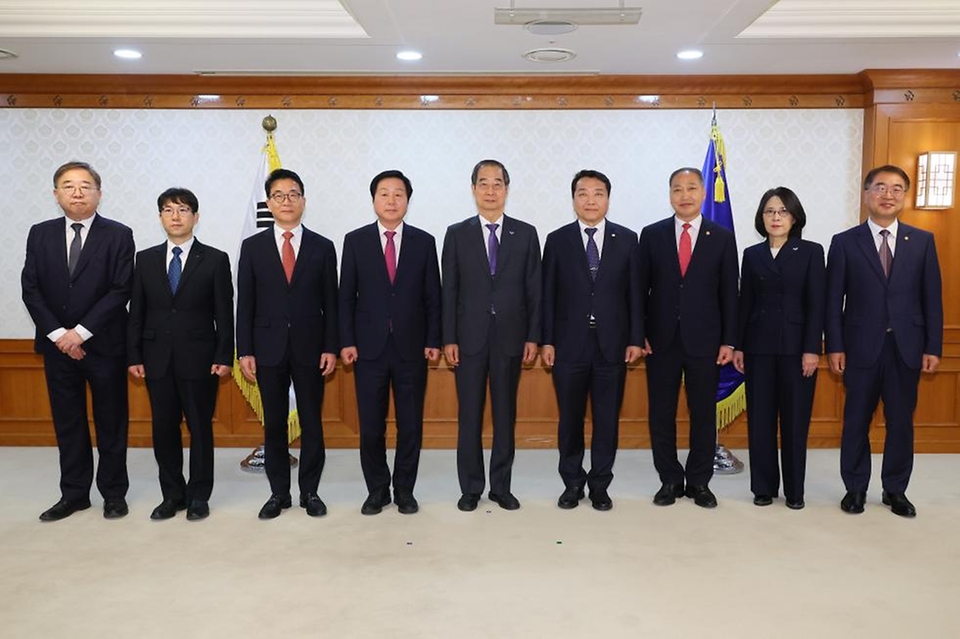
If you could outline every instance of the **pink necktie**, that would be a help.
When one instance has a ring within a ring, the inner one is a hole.
[[[691,226],[688,222],[682,225],[683,230],[680,237],[679,244],[679,265],[682,278],[688,269],[692,255],[692,245],[691,238],[689,234],[689,230]]]
[[[880,231],[882,239],[879,251],[879,256],[882,267],[886,277],[889,279],[893,258],[889,242],[890,230],[884,229]]]
[[[291,242],[293,235],[291,232],[287,231],[282,234],[284,241],[281,252],[282,264],[288,283],[292,281],[296,258]]]
[[[387,272],[391,284],[393,284],[396,276],[397,265],[396,248],[394,241],[395,231],[385,231],[384,234],[386,237],[386,243],[384,252]]]

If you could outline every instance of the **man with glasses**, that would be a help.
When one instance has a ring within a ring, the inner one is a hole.
[[[201,520],[209,515],[209,500],[213,485],[213,439],[212,420],[216,404],[219,379],[230,373],[233,360],[233,289],[228,255],[224,252],[203,244],[194,237],[194,228],[199,219],[198,199],[190,190],[172,187],[157,197],[160,220],[167,237],[166,242],[137,253],[127,335],[128,372],[134,377],[145,380],[151,404],[153,445],[163,499],[150,516],[153,520],[168,520],[185,508],[187,520]],[[181,423],[185,418],[190,434],[190,483],[184,480]]]
[[[45,375],[60,458],[60,501],[40,515],[40,521],[57,521],[89,507],[94,465],[87,412],[86,389],[89,384],[99,457],[95,483],[104,499],[103,516],[109,519],[124,517],[129,511],[125,498],[129,484],[126,465],[128,422],[125,341],[127,306],[130,297],[135,247],[131,230],[127,226],[100,216],[97,211],[101,196],[101,177],[88,163],[72,161],[60,166],[53,175],[54,195],[65,216],[37,224],[29,230],[22,279],[22,298],[36,327],[35,350],[43,355]]]
[[[864,204],[868,217],[865,222],[834,237],[829,250],[827,267],[826,344],[831,370],[842,377],[846,391],[841,448],[841,475],[847,491],[840,504],[843,511],[854,514],[863,513],[871,471],[869,428],[879,400],[883,401],[886,432],[882,466],[882,502],[899,516],[914,517],[917,511],[905,494],[913,466],[913,421],[920,372],[933,373],[938,368],[942,351],[943,316],[940,271],[933,234],[898,221],[911,183],[903,168],[887,165],[872,169],[864,179]]]
[[[306,202],[303,181],[293,170],[277,169],[266,178],[265,187],[268,207],[274,219],[274,226],[248,238],[242,243],[238,265],[236,340],[240,369],[245,378],[258,384],[264,411],[264,461],[272,494],[259,512],[260,519],[273,519],[291,505],[287,417],[289,410],[289,386],[293,384],[301,430],[301,456],[299,470],[300,505],[311,517],[326,515],[327,507],[317,493],[325,459],[321,413],[325,377],[334,371],[339,347],[337,308],[337,259],[333,242],[301,225]]]

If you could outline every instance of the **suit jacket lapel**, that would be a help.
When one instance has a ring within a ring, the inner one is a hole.
[[[508,263],[511,255],[515,252],[514,249],[516,242],[516,226],[514,220],[504,215],[501,229],[499,252],[498,250],[497,274],[501,273]]]
[[[616,232],[611,222],[607,221],[605,225],[604,236],[604,246],[599,265],[596,280],[599,280],[605,271],[604,264],[608,261],[603,256],[611,257],[619,248],[618,240]],[[586,254],[584,250],[584,261]]]
[[[302,232],[299,250],[297,254],[293,274],[289,284],[290,287],[294,287],[298,279],[305,268],[303,260],[308,260],[314,251],[317,250],[317,245],[314,243],[312,235],[308,234],[306,227],[302,227]],[[285,281],[286,277],[283,272],[282,261],[281,259],[281,271]]]
[[[399,254],[397,260],[396,278],[393,284],[394,286],[402,275],[409,269],[403,265],[410,263],[416,252],[416,237],[415,233],[410,232],[410,227],[404,223],[404,231]],[[383,272],[389,284],[389,278],[386,268],[386,261],[384,257],[383,264]]]
[[[94,256],[98,251],[104,240],[104,229],[98,213],[91,224],[85,241],[82,248],[77,266],[71,278],[71,281],[76,280],[89,263],[90,264]]]
[[[578,221],[574,221],[569,227],[569,231],[567,235],[569,245],[567,249],[569,256],[579,256],[576,258],[571,258],[561,255],[559,259],[575,259],[580,266],[579,269],[588,281],[590,280],[590,271],[586,256],[585,246],[581,237],[581,229]]]
[[[195,239],[187,258],[186,262],[183,266],[183,270],[180,281],[178,285],[177,294],[182,290],[186,281],[195,271],[201,267],[201,263],[206,247],[201,243]]]
[[[480,226],[479,217],[473,217],[468,220],[466,231],[467,241],[467,245],[474,247],[472,250],[476,259],[480,265],[485,271],[489,278],[490,267],[488,258],[483,230]],[[498,261],[498,268],[502,261]]]
[[[157,289],[163,291],[166,297],[172,300],[173,294],[170,288],[167,265],[165,260],[166,252],[166,243],[164,243],[153,247],[141,255],[142,264],[137,265],[141,269],[144,278],[152,278]]]
[[[875,272],[875,273],[885,285],[888,281],[881,265],[877,248],[868,224],[869,223],[865,222],[858,227],[857,236],[857,243]]]
[[[910,236],[913,229],[902,222],[899,222],[896,240],[894,257],[891,266],[890,276],[888,281],[892,281],[902,269],[897,267],[898,263],[904,263],[904,261],[913,259],[913,249],[910,240]]]

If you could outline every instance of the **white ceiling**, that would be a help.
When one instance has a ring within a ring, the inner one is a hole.
[[[639,25],[585,26],[562,36],[537,36],[521,26],[494,25],[494,8],[510,6],[510,0],[141,0],[0,0],[0,48],[16,53],[18,58],[0,61],[0,73],[90,73],[189,74],[201,72],[245,74],[492,74],[500,73],[641,74],[736,74],[853,73],[870,68],[960,68],[960,0],[626,0],[626,6],[643,9]],[[620,0],[514,0],[517,8],[617,8]],[[560,47],[577,52],[574,60],[557,64],[529,62],[521,54],[538,47]],[[121,46],[141,50],[143,58],[134,62],[115,58],[111,51]],[[421,62],[399,62],[394,54],[405,47],[423,52]],[[685,48],[703,49],[704,58],[693,62],[677,60],[676,53]]]

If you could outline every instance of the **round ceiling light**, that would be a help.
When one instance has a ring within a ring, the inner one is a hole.
[[[577,55],[575,51],[568,49],[551,47],[539,48],[530,50],[522,54],[522,57],[529,61],[540,63],[559,63],[569,61],[575,59]]]
[[[559,20],[535,20],[525,24],[524,29],[536,35],[549,36],[554,36],[566,34],[577,30],[577,25],[571,22]]]
[[[4,49],[0,49],[0,60],[10,60],[15,59],[19,56],[14,52]]]
[[[138,51],[131,49],[118,49],[113,52],[116,57],[124,59],[128,59],[133,60],[142,58],[142,54]]]

